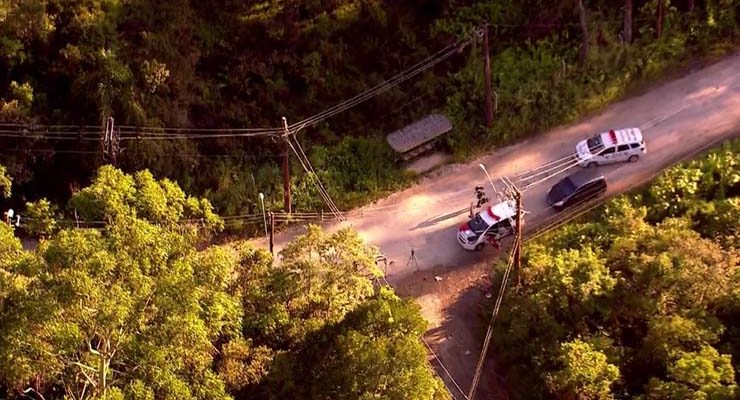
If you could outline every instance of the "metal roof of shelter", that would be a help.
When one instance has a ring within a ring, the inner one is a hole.
[[[405,153],[434,139],[450,131],[452,128],[450,121],[444,116],[440,114],[431,114],[401,129],[387,135],[387,141],[394,150],[399,153]]]

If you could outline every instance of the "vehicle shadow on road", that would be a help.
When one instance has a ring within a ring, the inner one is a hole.
[[[416,226],[408,230],[412,231],[433,226],[442,221],[459,216],[460,215],[469,212],[469,208],[467,207],[449,213],[437,216],[422,222]]]

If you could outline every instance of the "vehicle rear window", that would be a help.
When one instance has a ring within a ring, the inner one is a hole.
[[[597,135],[587,140],[587,145],[590,151],[592,151],[599,150],[603,145],[603,143],[601,139],[601,135]]]
[[[620,152],[629,150],[629,146],[627,145],[620,145],[619,144],[617,152],[618,151]]]
[[[572,193],[577,189],[576,185],[567,177],[566,177],[557,184],[551,189],[551,193],[558,199],[562,199],[568,196]]]
[[[633,143],[629,146],[633,149],[637,148],[641,145],[637,143]]]

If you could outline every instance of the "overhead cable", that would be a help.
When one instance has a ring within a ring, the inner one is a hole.
[[[519,235],[517,235],[510,250],[509,256],[497,297],[488,326],[482,349],[480,353],[478,362],[468,396],[469,400],[474,400],[480,377],[491,338],[492,337],[493,327],[498,314],[509,279],[510,274],[514,264],[514,255],[518,247],[521,245],[522,239]]]
[[[325,190],[314,170],[306,164],[306,162],[311,163],[308,159],[304,160],[298,150],[291,140],[291,134],[286,134],[285,139],[289,146],[296,156],[304,170],[310,177],[320,195],[336,218],[341,221],[345,219],[334,203],[331,198]],[[299,145],[296,140],[296,144]]]
[[[292,124],[289,127],[291,132],[296,132],[306,127],[315,125],[344,111],[370,99],[437,65],[451,56],[463,50],[473,39],[468,38],[457,42],[440,50],[427,58],[394,76],[359,94],[353,97],[310,117]]]

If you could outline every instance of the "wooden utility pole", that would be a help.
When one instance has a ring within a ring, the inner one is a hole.
[[[662,35],[663,21],[663,15],[664,1],[662,0],[658,0],[657,8],[656,13],[656,39],[660,39],[661,35]]]
[[[579,20],[583,36],[582,40],[583,40],[581,51],[581,62],[585,64],[588,58],[590,43],[590,38],[589,34],[587,16],[586,9],[583,3],[583,0],[578,0],[577,4],[578,8]]]
[[[624,29],[623,27],[624,35],[623,39],[625,43],[630,44],[632,41],[632,22],[633,4],[633,0],[625,0],[624,13]]]
[[[492,127],[493,120],[491,76],[490,54],[489,45],[489,26],[487,22],[484,25],[483,39],[484,61],[484,75],[485,97],[485,103],[486,125],[488,128]]]
[[[115,131],[114,122],[114,117],[108,117],[105,121],[104,130],[103,134],[102,141],[103,156],[104,160],[109,161],[112,165],[116,165],[118,148],[118,143],[119,139]]]
[[[515,187],[513,188],[516,204],[516,235],[514,239],[515,245],[519,241],[514,250],[514,261],[516,268],[517,282],[517,286],[521,286],[521,247],[523,242],[522,231],[523,220],[522,197],[521,192]]]
[[[517,271],[517,276],[520,276],[521,253],[520,252],[521,246],[523,218],[523,213],[521,198],[521,193],[513,183],[504,181],[507,187],[507,193],[515,198],[516,204],[516,236],[514,237],[513,248],[511,249],[514,253],[509,253],[509,257],[506,269],[502,278],[501,286],[494,306],[481,351],[479,357],[478,362],[468,394],[467,399],[472,400],[476,400],[476,393],[479,382],[492,336],[493,330],[493,326],[499,311],[510,275],[511,270],[516,266]]]
[[[291,187],[290,176],[289,153],[290,146],[289,142],[290,138],[289,139],[290,132],[288,126],[287,119],[282,116],[282,120],[284,128],[284,133],[285,145],[283,157],[282,171],[283,173],[284,199],[284,211],[289,214],[292,212],[291,207]]]
[[[274,249],[274,239],[275,221],[275,217],[273,212],[271,211],[269,215],[270,222],[269,239],[269,249],[271,254],[274,254],[273,247]]]

